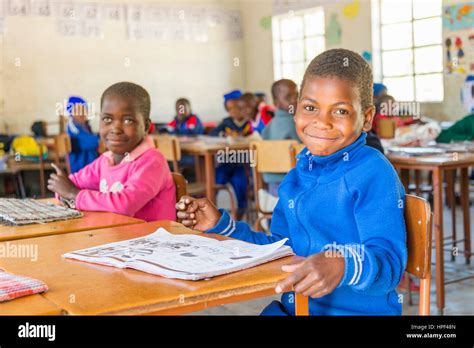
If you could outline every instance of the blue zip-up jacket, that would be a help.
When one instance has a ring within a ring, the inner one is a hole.
[[[305,148],[298,156],[297,166],[288,173],[279,188],[279,201],[274,211],[271,226],[271,235],[252,231],[246,223],[233,221],[225,210],[217,226],[205,232],[217,233],[256,244],[268,244],[288,237],[287,245],[291,246],[296,254],[305,257],[330,249],[342,250],[345,257],[345,273],[339,285],[332,293],[320,298],[309,298],[310,314],[315,315],[401,315],[402,306],[395,290],[400,281],[406,265],[407,254],[404,215],[405,192],[394,169],[381,152],[365,145],[366,132],[362,132],[361,136],[352,144],[328,156],[314,156]],[[283,310],[281,314],[294,314],[294,293],[285,293],[282,297]]]
[[[99,156],[97,151],[99,143],[99,137],[91,132],[90,125],[81,125],[70,120],[67,127],[67,132],[71,139],[71,144],[72,150],[69,155],[69,159],[71,168],[71,173],[74,173],[78,171],[95,160]]]

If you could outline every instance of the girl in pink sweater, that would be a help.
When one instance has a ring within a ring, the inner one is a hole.
[[[122,82],[113,85],[106,89],[101,98],[100,135],[108,150],[92,163],[78,172],[67,177],[57,168],[57,174],[52,174],[48,182],[48,189],[60,196],[67,204],[80,210],[113,212],[138,218],[146,221],[167,220],[176,220],[175,202],[175,188],[167,162],[163,156],[154,146],[153,140],[147,134],[151,123],[150,116],[150,98],[148,92],[141,86],[127,82]]]

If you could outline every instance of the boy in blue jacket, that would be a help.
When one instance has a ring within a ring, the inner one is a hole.
[[[69,155],[69,159],[71,168],[71,173],[75,173],[95,160],[98,156],[99,137],[93,133],[87,119],[87,106],[86,102],[83,98],[75,96],[69,97],[66,110],[70,117],[67,126],[67,132],[70,137],[72,150]]]
[[[225,211],[219,210],[206,199],[197,199],[187,196],[177,203],[178,217],[184,225],[209,233],[215,233],[258,244],[268,244],[285,238],[296,254],[305,258],[281,268],[290,275],[278,284],[275,289],[277,293],[283,293],[282,302],[274,301],[261,313],[268,315],[291,315],[295,313],[293,291],[310,297],[309,310],[312,315],[400,315],[403,308],[395,290],[405,269],[407,256],[404,211],[405,192],[394,169],[382,153],[365,145],[366,132],[370,130],[374,112],[372,100],[372,74],[368,63],[356,53],[345,49],[333,49],[320,54],[308,66],[302,84],[295,117],[297,134],[306,147],[298,156],[297,167],[291,170],[280,185],[278,203],[273,213],[270,235],[253,232],[247,223],[233,221]]]

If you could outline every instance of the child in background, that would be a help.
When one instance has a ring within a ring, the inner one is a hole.
[[[407,257],[404,212],[405,193],[396,172],[388,160],[378,151],[365,145],[366,131],[370,130],[374,111],[372,100],[372,73],[369,65],[359,54],[345,49],[331,49],[317,56],[309,65],[304,76],[295,116],[297,134],[306,147],[298,156],[297,167],[291,170],[279,187],[279,202],[273,213],[271,235],[253,232],[246,223],[233,221],[226,211],[219,210],[206,199],[195,199],[186,195],[177,205],[178,217],[184,225],[209,233],[215,233],[258,244],[267,244],[288,238],[286,242],[297,255],[304,257],[293,264],[283,266],[282,270],[290,274],[276,285],[275,292],[283,293],[282,302],[274,301],[262,312],[267,315],[291,315],[295,313],[295,292],[309,297],[309,310],[311,315],[401,315],[402,306],[395,290],[405,269]]]
[[[236,137],[249,137],[259,139],[258,133],[254,132],[251,124],[249,120],[238,108],[238,102],[241,99],[235,99],[236,95],[241,95],[240,91],[234,91],[224,96],[226,109],[229,113],[229,117],[225,118],[217,127],[209,133],[213,136]],[[246,194],[247,190],[247,178],[244,164],[240,163],[219,163],[216,169],[216,182],[219,184],[226,184],[230,182],[236,195],[238,205],[237,220],[241,219],[246,210],[247,204]]]
[[[272,88],[272,96],[276,107],[275,118],[267,125],[262,134],[262,138],[266,140],[279,140],[290,139],[299,140],[295,129],[294,114],[296,110],[298,95],[297,86],[293,81],[286,79],[282,79],[273,83]],[[285,176],[284,174],[270,173],[263,173],[263,181],[268,184],[268,190],[271,195],[278,196],[278,186]]]
[[[87,104],[83,98],[75,96],[71,96],[68,100],[66,111],[69,116],[67,127],[67,133],[70,137],[72,150],[69,156],[69,160],[72,174],[78,171],[95,160],[99,156],[97,151],[99,144],[99,139],[97,135],[93,134],[87,118],[88,113]]]
[[[271,119],[267,118],[266,122],[262,119],[259,113],[258,108],[258,104],[257,100],[254,95],[255,94],[249,93],[244,93],[239,99],[237,103],[240,112],[245,118],[249,120],[252,126],[253,130],[261,134],[266,125]]]
[[[267,104],[267,98],[265,93],[261,92],[257,92],[256,91],[255,96],[257,98],[258,108],[259,115],[266,125],[272,120],[275,114],[275,107],[272,105]]]
[[[175,105],[176,109],[176,116],[172,121],[167,124],[166,129],[169,133],[177,135],[196,135],[204,133],[204,128],[200,120],[196,115],[192,113],[190,103],[188,99],[184,98],[181,98],[177,100]]]
[[[153,141],[147,134],[150,126],[150,97],[147,91],[141,86],[128,82],[120,82],[106,89],[101,98],[100,135],[108,150],[93,162],[78,172],[67,177],[57,168],[57,174],[52,174],[48,182],[48,189],[59,195],[62,200],[70,206],[81,210],[113,212],[138,218],[146,221],[167,220],[175,220],[175,188],[171,174],[166,161],[162,154],[155,148]]]

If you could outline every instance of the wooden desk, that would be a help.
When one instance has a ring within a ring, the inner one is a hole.
[[[0,241],[6,241],[29,238],[68,233],[90,230],[101,229],[105,228],[143,223],[145,221],[138,219],[118,214],[105,212],[95,212],[83,211],[83,217],[73,219],[40,224],[34,224],[22,226],[4,226],[0,225]],[[45,199],[44,202],[56,202],[56,199]]]
[[[179,137],[182,154],[196,156],[197,166],[196,172],[200,172],[201,164],[200,158],[204,158],[204,174],[206,189],[206,195],[208,199],[215,203],[216,199],[215,186],[215,169],[216,167],[214,157],[219,151],[232,150],[249,150],[249,142],[240,142],[229,144],[225,138],[221,138],[220,141],[216,140],[216,137],[200,137],[195,139],[187,137]],[[198,180],[203,176],[199,173],[196,173]]]
[[[63,310],[48,300],[41,294],[37,294],[33,295],[27,296],[10,301],[0,303],[0,315],[61,315],[66,313]]]
[[[0,260],[0,265],[8,271],[42,280],[48,285],[50,290],[42,296],[69,314],[80,315],[119,314],[131,315],[154,314],[177,314],[195,311],[222,304],[250,299],[273,294],[276,283],[286,277],[287,273],[281,271],[281,266],[291,262],[292,257],[277,260],[249,269],[213,278],[209,280],[189,281],[169,279],[129,269],[122,269],[61,258],[62,254],[75,250],[143,236],[154,232],[157,228],[162,227],[173,233],[196,233],[175,222],[162,221],[137,225],[46,237],[10,242],[12,244],[35,243],[38,247],[39,258],[35,263],[28,259],[14,258]],[[210,237],[221,239],[226,238],[216,235],[206,235]]]
[[[463,209],[464,245],[464,255],[466,259],[466,264],[470,263],[471,250],[470,231],[469,187],[469,177],[468,168],[474,165],[474,154],[470,153],[455,153],[435,156],[406,157],[389,155],[387,156],[396,169],[403,171],[416,170],[427,170],[433,172],[434,222],[436,257],[436,275],[437,305],[439,312],[442,314],[445,306],[445,291],[443,241],[443,175],[447,174],[448,179],[453,175],[449,173],[459,169],[461,174],[461,204]],[[402,182],[407,190],[409,182],[408,172],[402,176]],[[448,281],[451,283],[456,281]]]

